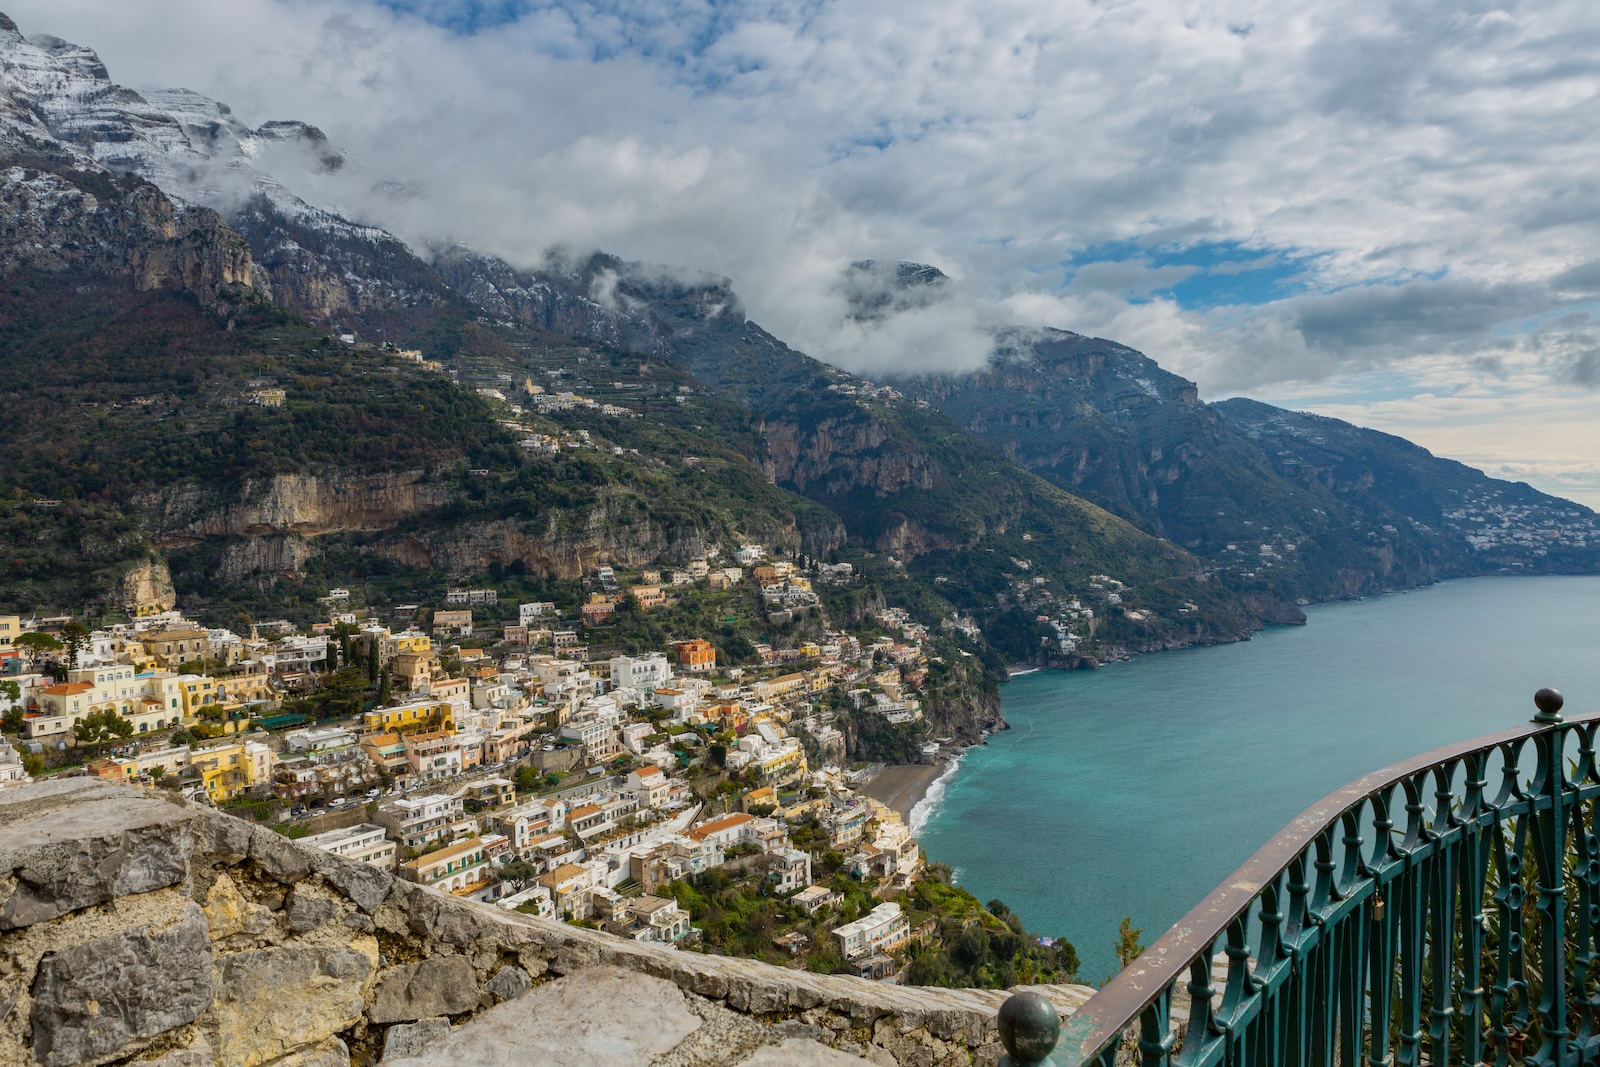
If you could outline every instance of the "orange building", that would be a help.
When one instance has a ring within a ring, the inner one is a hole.
[[[716,652],[714,646],[706,639],[694,639],[687,641],[679,642],[675,645],[680,665],[689,672],[709,672],[716,668]]]

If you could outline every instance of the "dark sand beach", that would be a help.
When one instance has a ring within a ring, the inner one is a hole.
[[[869,781],[858,788],[862,792],[896,811],[909,823],[911,810],[926,794],[933,783],[948,766],[944,761],[929,765],[899,765],[887,766]]]

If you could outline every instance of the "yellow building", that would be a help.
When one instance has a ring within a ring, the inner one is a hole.
[[[421,731],[455,732],[454,704],[439,700],[422,700],[385,708],[375,709],[363,713],[362,730],[364,734],[395,733],[403,735]]]
[[[391,676],[395,684],[408,691],[419,689],[433,678],[434,659],[429,652],[400,652],[393,660],[391,666]]]
[[[406,631],[393,636],[394,647],[397,654],[413,653],[422,654],[430,653],[432,649],[432,642],[430,637],[417,631]]]
[[[132,723],[136,733],[145,733],[178,725],[182,709],[177,676],[166,672],[141,673],[129,665],[114,665],[109,667],[82,668],[70,671],[67,682],[43,688],[38,693],[38,712],[25,720],[24,727],[29,737],[55,739],[52,735],[70,735],[72,726],[94,712],[114,712]]]
[[[192,721],[197,718],[201,707],[220,704],[217,692],[217,680],[207,676],[184,674],[177,680],[181,693],[183,715],[186,721]]]
[[[188,628],[177,628],[164,630],[144,636],[143,642],[146,649],[164,669],[178,668],[187,663],[216,657],[218,652],[207,631]]]
[[[261,661],[249,661],[215,678],[216,702],[231,710],[248,705],[276,703],[276,696],[269,684],[270,675]]]
[[[200,773],[207,797],[214,803],[230,800],[242,795],[253,786],[270,786],[272,752],[266,745],[253,741],[244,741],[193,751],[190,763]]]
[[[15,639],[22,633],[20,616],[11,615],[0,615],[0,650],[5,650],[13,647]]]

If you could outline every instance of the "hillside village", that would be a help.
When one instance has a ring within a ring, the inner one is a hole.
[[[718,645],[702,636],[677,637],[654,649],[618,651],[617,625],[710,596],[744,593],[772,625],[823,613],[815,584],[847,588],[856,578],[850,563],[799,565],[745,544],[669,571],[596,569],[579,604],[501,603],[496,588],[450,588],[437,606],[403,605],[380,615],[351,590],[333,589],[321,600],[327,619],[300,630],[284,620],[252,623],[246,633],[200,625],[160,599],[127,603],[125,620],[92,630],[69,617],[0,617],[0,708],[18,749],[0,745],[0,779],[7,785],[54,774],[83,774],[180,793],[441,892],[641,940],[877,979],[965,985],[1013,985],[1021,976],[1068,975],[1077,967],[1070,945],[1029,937],[997,901],[984,908],[923,857],[904,816],[860,790],[879,765],[846,761],[846,731],[893,734],[903,755],[932,764],[949,755],[953,739],[932,737],[922,704],[949,648],[903,610],[878,606],[853,633],[819,623],[785,648],[753,644],[742,666],[719,662]]]

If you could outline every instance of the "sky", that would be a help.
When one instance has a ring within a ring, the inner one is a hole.
[[[226,102],[248,123],[294,117],[321,127],[350,157],[341,172],[289,181],[303,194],[424,245],[458,240],[526,265],[558,246],[727,274],[755,320],[797,347],[861,373],[970,368],[986,358],[997,324],[1054,326],[1128,343],[1196,382],[1208,400],[1242,394],[1399,433],[1441,453],[1600,508],[1600,3],[1586,2],[1124,0],[795,0],[388,0],[4,0],[24,33],[47,32],[97,48],[117,80],[138,89],[182,86]],[[948,298],[865,324],[849,318],[841,276],[863,257],[933,263],[952,277]]]

